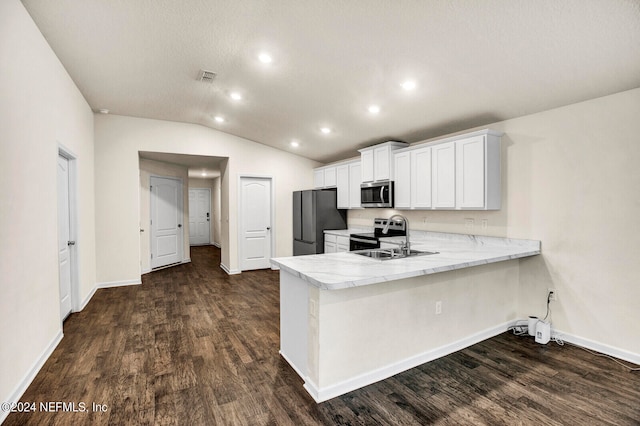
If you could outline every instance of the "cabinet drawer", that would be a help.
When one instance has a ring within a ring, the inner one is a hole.
[[[337,243],[337,237],[335,234],[331,234],[325,233],[325,242],[327,242],[335,244]]]

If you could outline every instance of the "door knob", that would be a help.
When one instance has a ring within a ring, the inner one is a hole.
[[[268,227],[265,229],[269,230],[272,228]]]
[[[178,224],[178,227],[181,228],[182,226],[182,224]]]
[[[76,242],[74,241],[68,241],[67,244],[68,246],[72,246],[76,244]]]

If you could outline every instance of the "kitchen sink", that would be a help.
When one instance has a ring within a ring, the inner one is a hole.
[[[410,257],[422,256],[427,255],[438,254],[439,252],[424,251],[416,250],[411,250],[410,253],[406,254],[397,249],[369,249],[365,250],[361,250],[352,252],[352,253],[378,260],[385,260],[398,259]]]

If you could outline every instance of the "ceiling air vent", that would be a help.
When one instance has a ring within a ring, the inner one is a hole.
[[[211,71],[204,70],[200,70],[199,74],[198,75],[198,80],[203,82],[210,83],[215,79],[216,75],[216,73]]]

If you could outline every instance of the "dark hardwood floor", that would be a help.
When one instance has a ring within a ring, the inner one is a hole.
[[[192,263],[146,274],[142,285],[98,290],[84,311],[71,315],[64,325],[64,338],[21,399],[26,402],[84,402],[90,411],[93,403],[106,405],[106,412],[57,412],[11,413],[5,425],[136,425],[225,425],[230,424],[253,425],[423,425],[427,424],[470,425],[592,425],[596,424],[640,425],[640,377],[605,358],[597,357],[575,346],[537,345],[532,338],[517,337],[506,333],[456,353],[318,405],[303,391],[303,382],[279,355],[278,272],[267,270],[228,276],[220,269],[219,250],[213,247],[194,247],[191,253]]]

